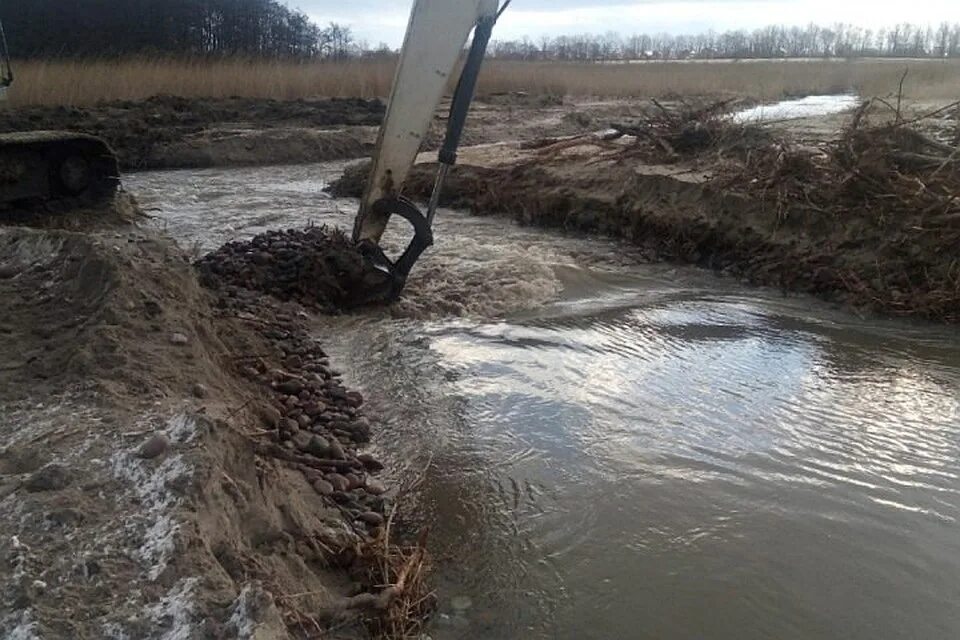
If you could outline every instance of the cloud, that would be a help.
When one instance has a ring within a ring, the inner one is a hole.
[[[750,29],[772,24],[798,25],[813,22],[826,25],[843,22],[874,28],[905,22],[923,23],[960,22],[960,0],[924,0],[907,4],[899,0],[856,0],[841,2],[834,0],[636,0],[629,2],[618,0],[597,3],[584,0],[514,0],[497,29],[496,37],[503,39],[572,33],[602,33],[612,31],[624,34],[643,32],[698,32],[707,30]],[[301,0],[299,6],[320,24],[334,21],[350,25],[358,38],[374,43],[382,41],[396,47],[401,43],[411,3],[392,0]]]

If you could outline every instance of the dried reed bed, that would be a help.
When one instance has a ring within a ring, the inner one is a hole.
[[[393,78],[394,64],[390,60],[304,63],[239,59],[215,60],[130,59],[114,61],[97,60],[79,61],[27,61],[15,65],[16,81],[8,96],[14,106],[45,105],[87,106],[105,101],[124,100],[140,100],[158,95],[219,98],[232,96],[286,100],[311,97],[377,97],[387,95]]]
[[[863,95],[887,95],[895,93],[905,68],[911,69],[905,88],[907,97],[918,99],[960,98],[960,60],[810,60],[800,61],[775,61],[657,62],[631,64],[592,64],[495,62],[483,79],[483,88],[488,91],[520,90],[565,95],[616,97],[656,97],[677,94],[686,96],[731,95],[764,99],[775,99],[787,96],[840,93],[853,91]]]
[[[745,97],[775,99],[783,96],[855,91],[863,95],[885,95],[893,93],[905,67],[911,69],[905,89],[907,97],[918,99],[956,98],[960,90],[960,60],[857,60],[774,61],[656,62],[637,64],[611,64],[491,61],[483,72],[482,92],[525,91],[538,94],[609,97],[730,94]],[[394,68],[393,60],[363,60],[340,62],[289,62],[233,59],[209,60],[131,59],[116,61],[30,61],[17,64],[17,82],[10,96],[13,105],[56,105],[83,106],[110,100],[138,100],[162,94],[190,97],[222,97],[233,96],[290,99],[313,97],[383,97],[388,95]]]

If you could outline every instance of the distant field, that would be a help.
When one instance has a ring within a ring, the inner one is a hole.
[[[801,61],[659,62],[640,64],[611,64],[491,61],[483,72],[481,92],[521,91],[561,95],[609,97],[724,94],[770,99],[791,95],[855,91],[868,97],[893,94],[905,67],[910,70],[904,89],[908,97],[919,99],[960,99],[960,60],[879,60],[847,61],[805,60]],[[197,61],[136,59],[120,61],[35,61],[16,64],[17,81],[9,96],[13,105],[82,106],[109,100],[137,100],[160,94],[199,97],[237,96],[288,99],[315,97],[387,97],[394,69],[391,60],[299,63],[239,60]]]

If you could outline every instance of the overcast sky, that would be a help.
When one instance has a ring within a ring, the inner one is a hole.
[[[753,28],[770,24],[805,24],[811,22],[827,25],[836,22],[846,22],[874,28],[905,21],[916,23],[960,22],[960,0],[657,0],[515,0],[497,28],[495,38],[514,39],[525,35],[535,38],[545,34],[601,33],[615,31],[623,35],[640,32],[662,32],[683,33],[740,28]],[[351,26],[357,38],[375,44],[382,41],[396,48],[401,42],[412,0],[287,0],[291,6],[300,8],[321,24],[333,21]]]

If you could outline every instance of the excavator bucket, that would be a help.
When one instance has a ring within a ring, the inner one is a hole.
[[[429,213],[425,217],[414,204],[402,197],[403,185],[415,161],[435,115],[436,110],[449,86],[470,34],[474,31],[474,42],[462,72],[452,104],[450,122],[440,158],[443,168],[437,183],[438,194],[447,168],[456,161],[456,151],[479,71],[499,8],[498,0],[415,0],[397,70],[385,120],[381,128],[370,176],[354,226],[353,239],[376,268],[390,272],[394,286],[381,297],[392,299],[399,294],[416,259],[433,241],[431,226],[437,198],[432,199]],[[414,239],[400,258],[395,261],[388,259],[380,247],[380,242],[389,221],[396,214],[413,225]]]

